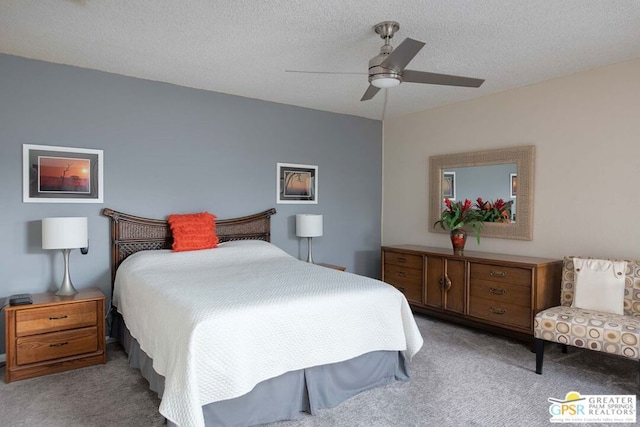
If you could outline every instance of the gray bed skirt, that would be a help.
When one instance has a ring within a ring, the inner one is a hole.
[[[343,362],[292,371],[260,383],[250,392],[237,398],[211,403],[203,406],[203,410],[206,426],[247,426],[284,420],[296,419],[303,413],[314,414],[316,410],[333,407],[365,390],[388,384],[396,380],[406,381],[410,378],[403,354],[395,351],[378,351],[365,354]],[[111,336],[117,338],[128,355],[130,365],[140,370],[142,374],[149,382],[151,390],[162,396],[164,389],[164,377],[156,373],[152,366],[152,360],[140,348],[139,344],[130,334],[120,315],[115,315],[112,323]],[[176,425],[168,420],[167,425],[171,427]]]

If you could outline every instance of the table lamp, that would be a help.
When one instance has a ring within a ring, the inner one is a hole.
[[[296,236],[301,237],[307,237],[308,241],[308,253],[307,262],[313,263],[312,254],[312,238],[322,236],[323,234],[323,215],[307,214],[296,214]]]
[[[88,245],[88,226],[86,217],[58,217],[54,218],[46,218],[42,219],[42,249],[62,249],[64,260],[64,275],[62,283],[56,295],[61,296],[68,296],[76,294],[77,290],[73,287],[69,273],[69,254],[72,249],[81,248],[86,248]]]

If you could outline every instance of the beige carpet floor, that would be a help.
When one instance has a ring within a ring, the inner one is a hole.
[[[554,345],[547,345],[543,376],[534,374],[535,354],[522,343],[418,315],[416,319],[426,343],[411,363],[412,379],[406,383],[399,382],[362,393],[334,408],[323,410],[314,416],[303,415],[298,420],[275,423],[276,427],[321,426],[390,426],[549,426],[549,397],[561,399],[571,390],[584,394],[637,394],[639,387],[638,362],[591,351],[570,348],[568,354],[564,354]],[[73,426],[163,426],[163,418],[158,414],[159,398],[147,389],[147,383],[137,371],[128,366],[126,355],[118,344],[109,344],[107,364],[5,384],[3,369],[0,380],[0,426],[68,427]]]

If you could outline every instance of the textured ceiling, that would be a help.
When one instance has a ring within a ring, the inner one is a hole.
[[[390,118],[639,57],[640,53],[640,2],[636,0],[403,0],[331,0],[311,1],[279,0],[269,1],[247,0],[218,1],[212,0],[0,0],[0,53],[4,53],[202,89],[376,119]],[[484,78],[485,84],[479,89],[404,83],[365,102],[359,101],[368,85],[366,73],[369,59],[378,54],[382,41],[372,30],[373,25],[386,19],[400,22],[400,30],[392,40],[395,47],[407,36],[427,43],[406,68],[424,71]],[[340,71],[364,74],[314,74],[288,73],[284,70]]]

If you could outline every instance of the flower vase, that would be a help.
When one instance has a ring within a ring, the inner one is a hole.
[[[466,230],[462,229],[455,229],[450,231],[450,236],[454,253],[454,255],[463,255],[464,247],[466,242],[467,234]]]

